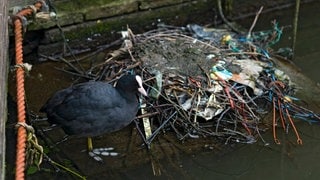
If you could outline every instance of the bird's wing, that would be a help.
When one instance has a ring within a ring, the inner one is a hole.
[[[45,107],[47,113],[59,117],[65,121],[70,121],[80,119],[87,119],[87,121],[101,117],[102,114],[106,114],[110,113],[110,109],[116,109],[120,107],[122,103],[122,99],[116,97],[120,96],[117,91],[109,84],[101,82],[89,82],[85,83],[81,83],[60,91],[55,94],[47,103],[44,107]],[[55,118],[54,116],[50,118]]]

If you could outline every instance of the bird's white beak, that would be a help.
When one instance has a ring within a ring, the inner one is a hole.
[[[142,82],[142,78],[141,77],[137,75],[136,78],[137,81],[140,87],[139,86],[138,90],[142,95],[147,96],[147,92],[146,91],[143,87]]]
[[[138,90],[142,95],[147,96],[147,93],[145,89],[141,86],[142,87],[138,88]]]

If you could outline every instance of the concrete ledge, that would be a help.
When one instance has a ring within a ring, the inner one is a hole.
[[[81,48],[90,50],[102,44],[110,42],[110,36],[116,37],[114,33],[126,29],[127,25],[137,33],[142,29],[147,30],[151,28],[155,28],[156,24],[163,21],[167,24],[184,26],[189,23],[193,23],[204,24],[210,22],[215,23],[219,16],[216,5],[216,1],[212,0],[97,0],[93,1],[85,0],[57,0],[52,2],[57,12],[58,23],[63,28],[60,30],[57,25],[57,21],[53,20],[38,20],[28,25],[28,33],[33,33],[41,35],[34,44],[39,44],[37,51],[40,54],[50,55],[62,53],[64,45],[61,30],[63,31],[66,39],[71,47],[77,52],[82,52]],[[264,5],[265,9],[269,7],[276,7],[282,4],[294,3],[294,0],[271,0],[267,2],[264,0],[238,0],[233,2],[233,8],[230,16],[235,18],[249,11],[254,13],[258,10],[260,6]],[[29,52],[36,51],[31,49]]]
[[[126,30],[127,25],[134,30],[155,28],[155,27],[159,20],[172,19],[178,20],[181,25],[186,24],[191,21],[194,15],[198,13],[200,14],[204,11],[210,11],[213,7],[213,3],[210,1],[201,0],[201,1],[186,2],[181,4],[143,11],[138,11],[118,16],[95,20],[87,21],[80,23],[61,27],[69,44],[75,52],[83,52],[83,50],[94,50],[98,46],[110,42],[110,36],[117,37],[117,31]],[[51,55],[56,55],[62,53],[63,47],[64,47],[60,30],[57,28],[52,28],[44,31],[44,36],[38,49],[38,54]],[[212,17],[214,17],[214,13],[212,10]],[[199,23],[201,23],[200,19]]]

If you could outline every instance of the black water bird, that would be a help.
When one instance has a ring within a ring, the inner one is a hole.
[[[118,81],[115,87],[105,82],[87,82],[78,84],[56,92],[46,103],[40,110],[40,112],[45,112],[47,115],[49,123],[60,125],[67,135],[73,135],[79,137],[88,137],[88,146],[89,154],[93,150],[91,137],[97,136],[116,131],[123,128],[132,122],[136,116],[139,106],[138,96],[139,92],[145,96],[148,96],[142,85],[142,80],[140,76],[136,75],[123,75]]]

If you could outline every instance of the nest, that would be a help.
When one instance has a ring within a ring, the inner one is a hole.
[[[150,144],[154,138],[162,132],[173,131],[180,140],[213,136],[228,142],[254,143],[260,137],[260,133],[272,125],[275,143],[279,143],[275,133],[276,127],[281,126],[287,130],[291,127],[296,130],[291,117],[304,117],[304,119],[319,120],[319,116],[310,111],[295,104],[292,96],[294,92],[294,86],[289,77],[275,67],[268,52],[270,46],[279,40],[281,31],[275,22],[273,30],[250,34],[244,37],[223,29],[207,29],[197,25],[189,25],[185,27],[175,27],[163,26],[151,31],[140,34],[133,34],[130,29],[124,32],[124,38],[122,47],[108,54],[104,63],[94,67],[92,71],[96,80],[102,80],[113,81],[122,75],[129,73],[140,74],[144,80],[144,85],[148,90],[149,97],[141,99],[141,113],[135,121],[140,133],[146,144]],[[273,109],[273,122],[262,118]],[[298,143],[302,143],[299,134],[295,131]],[[279,111],[279,119],[275,115],[275,111]]]

